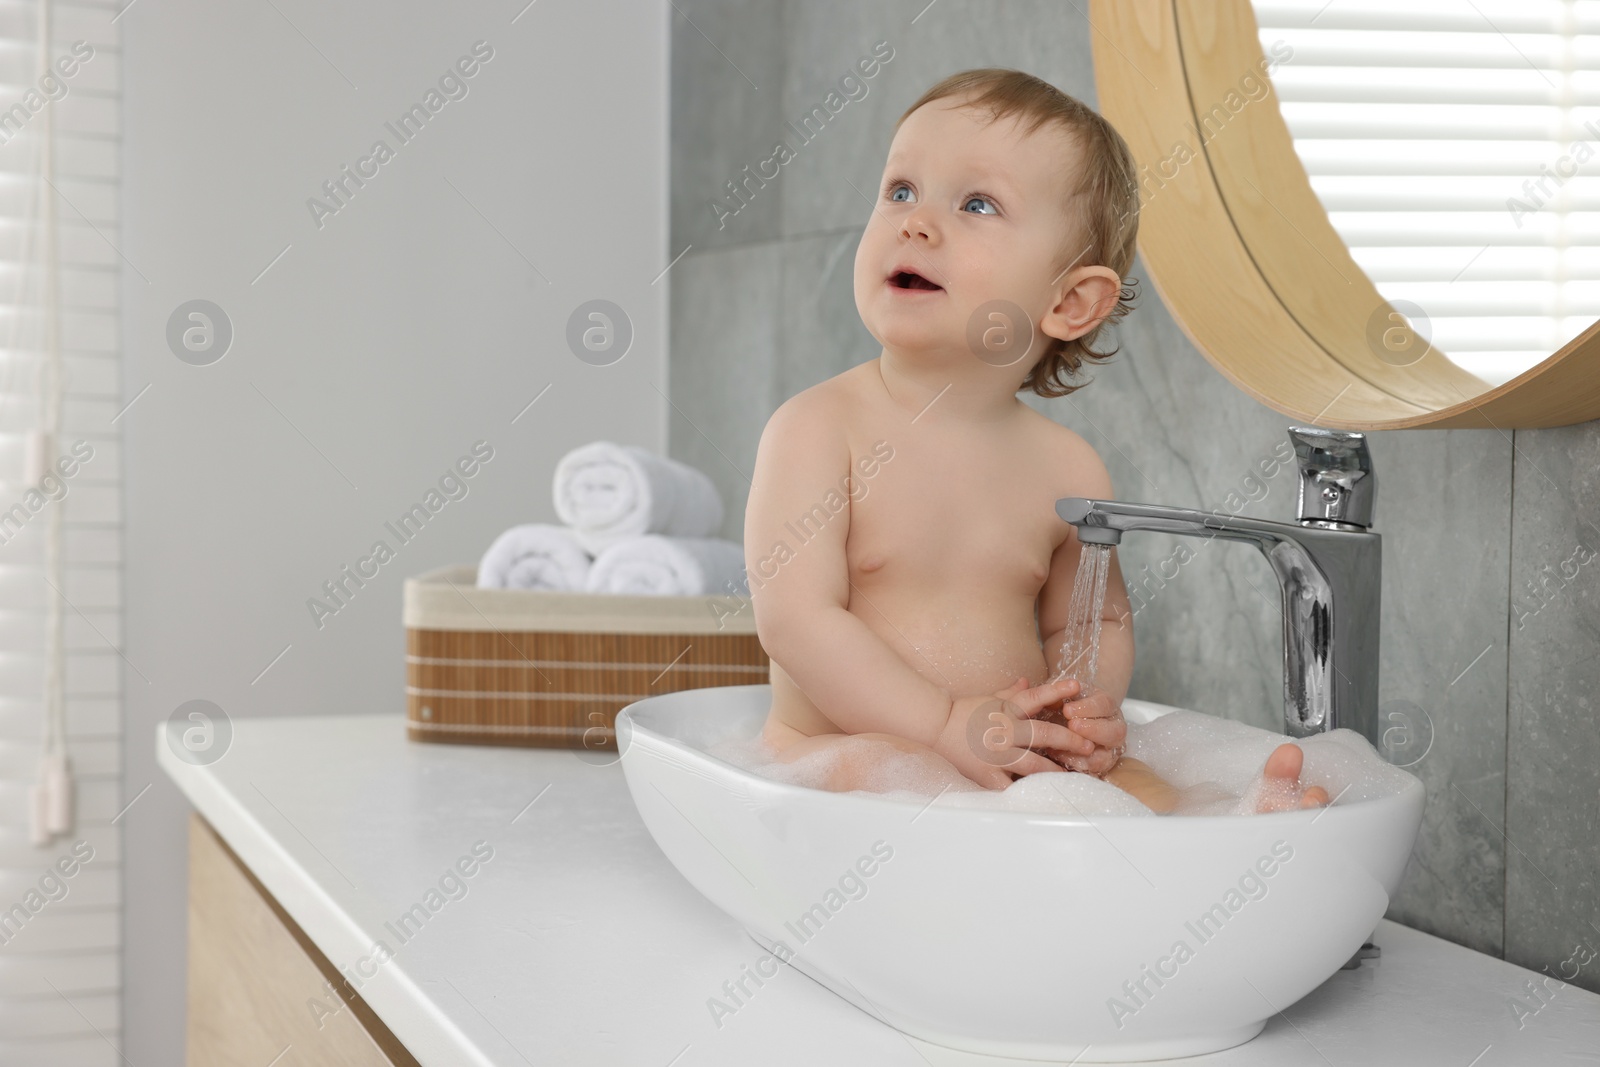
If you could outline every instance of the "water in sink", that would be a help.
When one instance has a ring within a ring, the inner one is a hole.
[[[1149,706],[1131,699],[1124,705],[1128,724],[1126,754],[1144,761],[1180,790],[1182,800],[1173,815],[1253,814],[1261,769],[1271,751],[1285,740],[1284,736],[1245,723],[1185,709],[1171,709],[1148,720],[1130,709]],[[1124,791],[1089,774],[1065,771],[1026,775],[1003,790],[989,790],[968,779],[929,774],[926,763],[885,742],[862,738],[854,743],[875,747],[873,789],[851,791],[922,805],[937,797],[937,805],[1062,814],[1155,816],[1154,812]],[[1338,729],[1297,741],[1306,754],[1302,781],[1326,788],[1335,805],[1397,794],[1416,779],[1385,761],[1364,737],[1352,729]],[[766,778],[816,788],[828,778],[838,751],[821,751],[788,763],[778,761],[776,752],[756,734],[729,738],[705,748],[706,753]]]
[[[911,755],[882,740],[853,738],[856,751],[823,750],[787,763],[757,736],[726,739],[707,753],[770,779],[821,789],[839,758],[856,758],[873,769],[872,789],[852,790],[925,805],[936,796],[939,804],[1021,811],[1091,815],[1156,815],[1151,809],[1121,789],[1089,774],[1064,771],[1026,775],[1003,790],[988,790],[948,767],[935,768],[926,757]],[[1181,792],[1175,815],[1255,814],[1265,758],[1286,739],[1281,735],[1237,721],[1182,709],[1171,709],[1157,716],[1129,715],[1125,754],[1145,762]],[[1299,741],[1306,757],[1301,782],[1325,787],[1335,804],[1396,794],[1415,779],[1387,763],[1360,733],[1342,728]],[[1092,688],[1096,676],[1102,613],[1109,574],[1111,545],[1084,544],[1069,605],[1066,635],[1052,681],[1072,676]]]

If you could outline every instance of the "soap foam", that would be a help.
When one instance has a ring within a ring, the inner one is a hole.
[[[869,738],[844,738],[838,743],[790,762],[779,761],[777,751],[759,736],[726,740],[708,747],[705,752],[742,769],[781,782],[824,790],[847,759],[870,787],[851,791],[896,800],[953,807],[1088,816],[1156,814],[1130,794],[1092,775],[1075,772],[1045,772],[1023,776],[1003,790],[989,790],[959,774],[948,762],[931,760],[926,753],[908,753],[888,742]],[[1147,724],[1128,723],[1125,753],[1146,763],[1181,792],[1175,815],[1253,814],[1264,788],[1260,774],[1270,752],[1290,738],[1248,724],[1188,710],[1174,710]],[[1305,753],[1301,784],[1322,786],[1337,805],[1394,795],[1416,779],[1410,774],[1387,763],[1360,733],[1340,728],[1294,741]]]
[[[1128,724],[1127,754],[1147,763],[1186,795],[1176,814],[1252,814],[1264,787],[1260,775],[1269,754],[1290,738],[1248,724],[1188,710],[1176,710],[1146,724]],[[1294,740],[1305,756],[1300,778],[1302,786],[1321,785],[1336,803],[1351,803],[1397,794],[1415,780],[1412,775],[1386,762],[1362,734],[1350,729],[1338,729]]]

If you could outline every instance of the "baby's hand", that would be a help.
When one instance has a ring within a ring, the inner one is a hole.
[[[1083,759],[1093,759],[1094,741],[1076,734],[1062,723],[1041,721],[1036,717],[1078,692],[1078,683],[1070,680],[1029,688],[1026,678],[1020,678],[1011,688],[992,694],[955,698],[945,725],[933,747],[968,778],[990,789],[1005,789],[1014,779],[1010,776],[1063,770],[1062,766],[1031,749],[1044,748],[1080,753]]]
[[[1109,694],[1091,685],[1086,690],[1075,680],[1067,679],[1062,683],[1072,687],[1070,698],[1064,701],[1058,710],[1052,707],[1049,718],[1053,721],[1061,717],[1080,742],[1086,739],[1095,747],[1086,754],[1082,746],[1056,754],[1067,768],[1103,777],[1122,757],[1127,727],[1118,702],[1113,701]]]

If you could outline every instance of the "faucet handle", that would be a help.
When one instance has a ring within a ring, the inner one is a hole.
[[[1362,433],[1293,426],[1287,430],[1296,452],[1299,474],[1298,518],[1301,523],[1336,523],[1366,528],[1371,526],[1376,493],[1376,479],[1366,438]]]

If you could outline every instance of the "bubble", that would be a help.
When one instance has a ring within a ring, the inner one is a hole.
[[[872,788],[854,791],[900,801],[1021,812],[1036,812],[1084,816],[1155,815],[1148,807],[1118,787],[1092,775],[1064,770],[1024,775],[1001,790],[989,790],[966,778],[947,763],[941,772],[930,752],[909,752],[883,741],[847,736],[787,763],[758,736],[725,740],[701,750],[760,777],[824,790],[843,761],[853,761],[856,778],[868,781]],[[1126,755],[1143,761],[1181,792],[1175,815],[1251,815],[1257,802],[1281,787],[1261,780],[1266,758],[1288,737],[1235,720],[1179,708],[1145,724],[1128,723]],[[1412,774],[1388,763],[1363,736],[1347,728],[1296,740],[1304,755],[1301,787],[1320,786],[1340,805],[1396,794],[1416,781]],[[863,760],[869,761],[869,773],[862,775]]]

